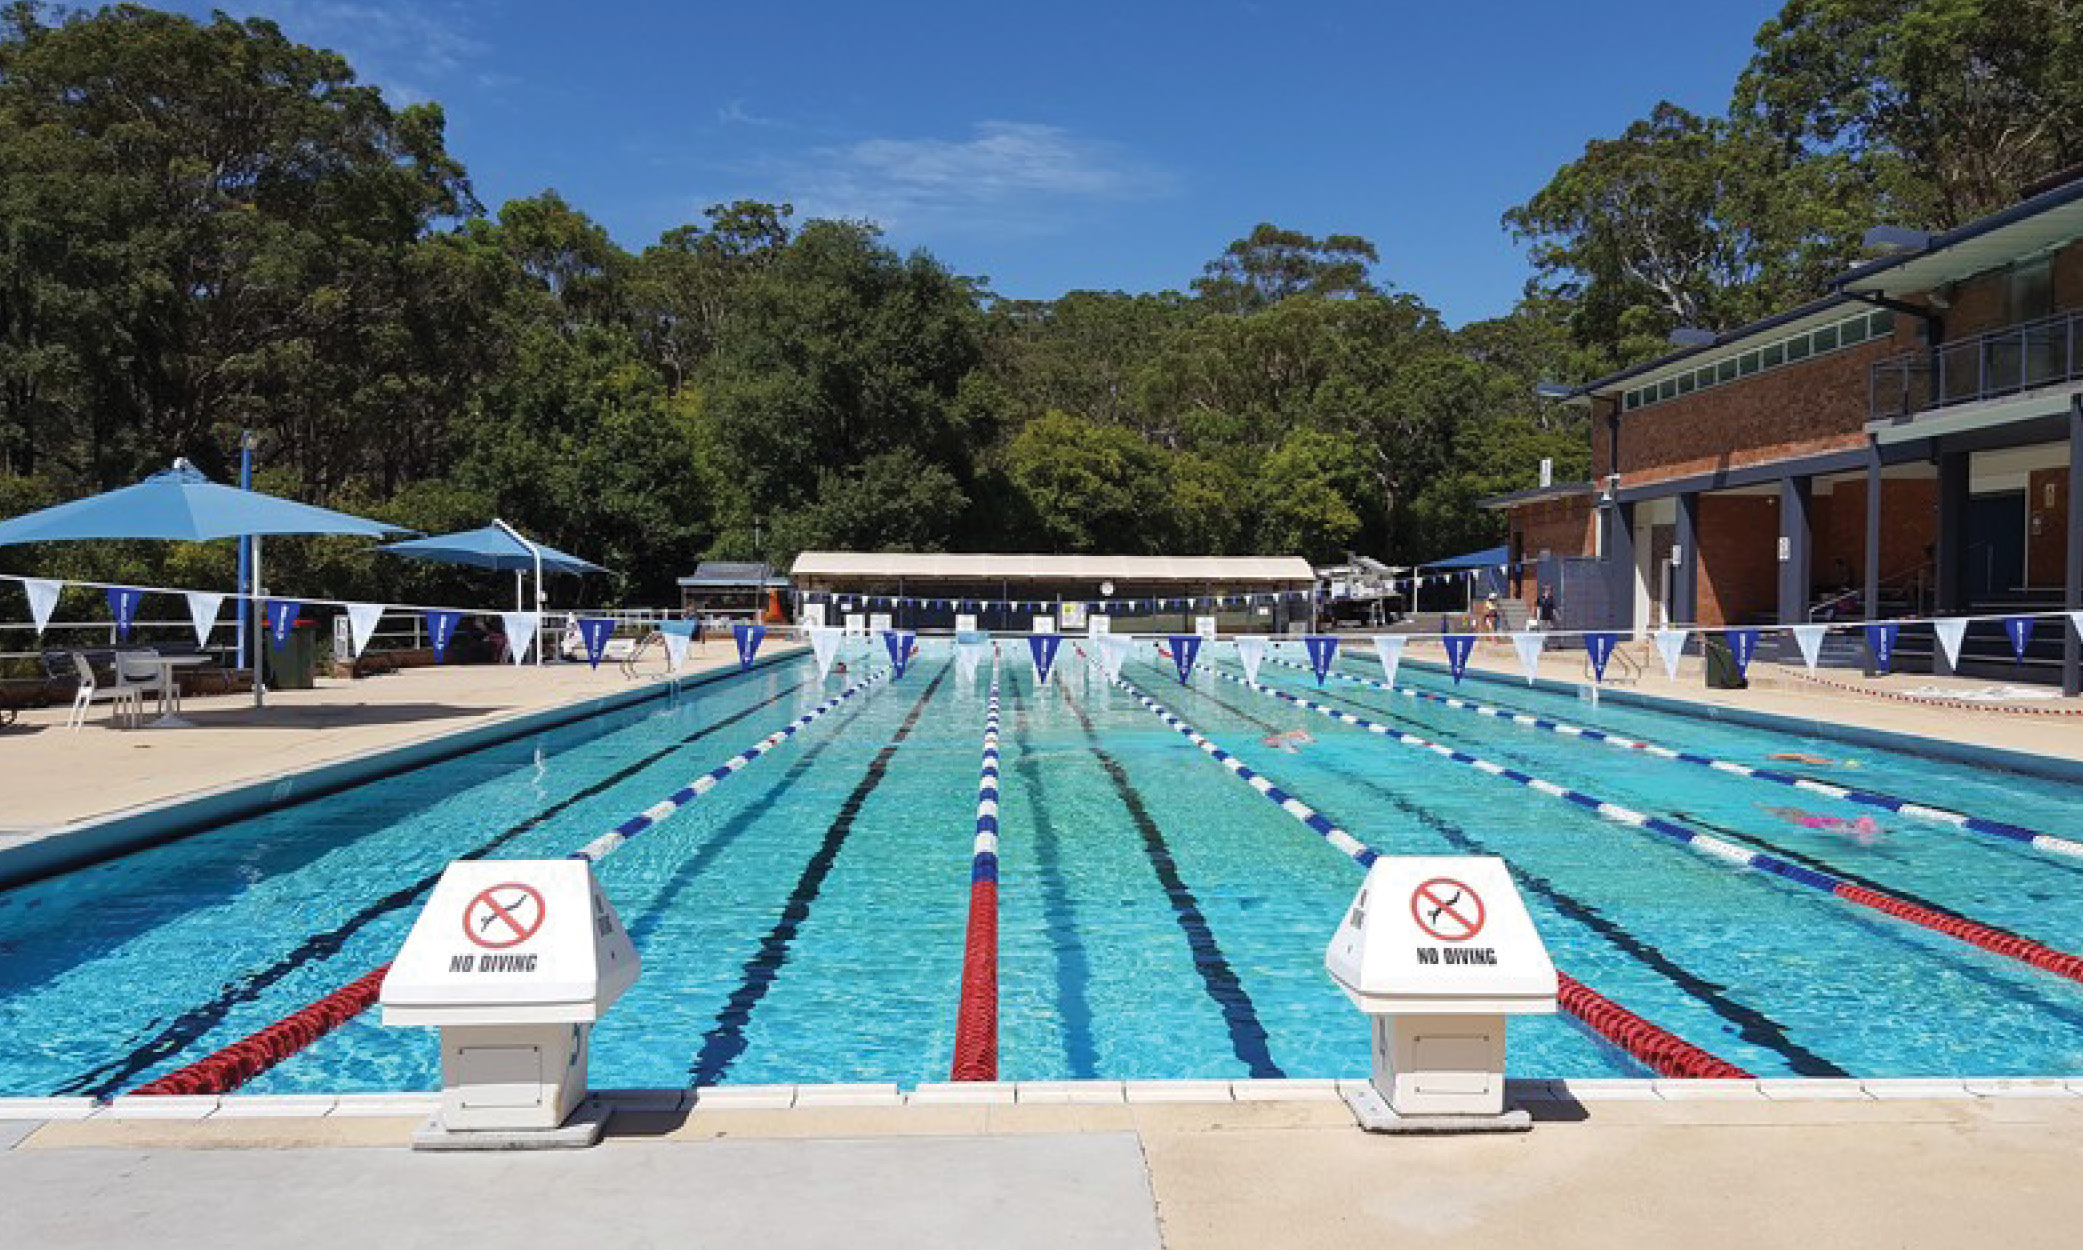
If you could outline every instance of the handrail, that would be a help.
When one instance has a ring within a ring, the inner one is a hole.
[[[1608,655],[1608,674],[1601,678],[1594,669],[1589,652],[1586,650],[1583,673],[1586,681],[1605,684],[1638,684],[1644,671],[1642,666],[1626,653],[1624,649],[1616,645]],[[1615,661],[1619,664],[1620,670],[1616,675],[1610,671]]]
[[[2083,379],[2083,309],[2076,309],[1877,360],[1869,368],[1869,414],[1872,419],[1905,419],[1921,412]]]
[[[1928,572],[1935,573],[1936,560],[1927,560],[1917,565],[1880,580],[1876,587],[1876,591],[1884,591],[1893,586],[1914,580],[1918,586],[1916,611],[1922,611],[1923,585],[1924,575]],[[1863,587],[1855,587],[1821,601],[1809,608],[1806,615],[1810,622],[1816,621],[1819,613],[1832,608],[1847,601],[1863,597],[1865,591]]]

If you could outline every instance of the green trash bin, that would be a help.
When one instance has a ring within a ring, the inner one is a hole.
[[[1706,687],[1735,690],[1747,689],[1748,683],[1738,667],[1733,651],[1720,639],[1709,636],[1702,639]]]
[[[307,690],[314,689],[317,651],[316,624],[307,620],[298,620],[287,638],[279,648],[264,633],[261,639],[265,657],[264,670],[269,688],[279,690]]]

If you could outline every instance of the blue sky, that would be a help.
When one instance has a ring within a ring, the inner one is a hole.
[[[1422,3],[1064,1],[1018,6],[983,3],[575,3],[570,0],[264,0],[219,7],[273,17],[293,38],[338,50],[396,101],[439,100],[448,111],[451,144],[487,205],[554,187],[635,250],[712,203],[742,197],[792,201],[802,215],[871,217],[899,247],[922,246],[1006,296],[1048,298],[1074,288],[1183,288],[1229,242],[1263,219],[1312,233],[1360,233],[1383,254],[1377,276],[1425,298],[1455,324],[1508,311],[1528,275],[1524,254],[1498,222],[1593,138],[1613,135],[1662,99],[1717,113],[1775,0]]]

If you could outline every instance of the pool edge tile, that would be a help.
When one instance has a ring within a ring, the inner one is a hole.
[[[845,1107],[897,1107],[903,1105],[903,1096],[895,1083],[833,1083],[795,1086],[794,1106],[800,1108]]]
[[[278,1095],[222,1095],[213,1118],[268,1118],[321,1117],[330,1115],[339,1102],[337,1096],[325,1094],[282,1094]]]
[[[100,1114],[104,1108],[91,1097],[55,1097],[0,1097],[0,1121],[70,1121],[83,1120]]]
[[[1127,1103],[1226,1103],[1235,1101],[1230,1082],[1218,1080],[1179,1080],[1128,1081],[1124,1083],[1124,1096]]]
[[[1765,1098],[1775,1101],[1838,1100],[1863,1101],[1874,1099],[1860,1080],[1848,1078],[1766,1078],[1757,1082],[1760,1091]]]
[[[1238,1102],[1259,1101],[1296,1101],[1335,1102],[1340,1100],[1340,1081],[1328,1078],[1262,1078],[1231,1081],[1232,1098]]]
[[[1016,1100],[1016,1085],[1009,1082],[979,1082],[923,1082],[905,1095],[905,1105],[926,1106],[993,1105],[1012,1105]]]
[[[1015,1082],[1015,1102],[1036,1105],[1082,1105],[1126,1103],[1124,1082],[1095,1080],[1091,1081]]]
[[[147,1095],[127,1094],[114,1098],[102,1114],[110,1119],[128,1119],[201,1120],[216,1114],[222,1101],[218,1095]]]
[[[719,1086],[701,1087],[690,1091],[691,1106],[720,1110],[738,1109],[757,1110],[787,1109],[795,1104],[799,1087],[794,1085],[745,1085],[730,1087]]]

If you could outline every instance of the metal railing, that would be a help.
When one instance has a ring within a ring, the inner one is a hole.
[[[2024,392],[2083,378],[2083,308],[1942,344],[1930,350],[1900,354],[1873,363],[1869,376],[1869,409],[1872,419],[1902,419],[1933,409]]]

